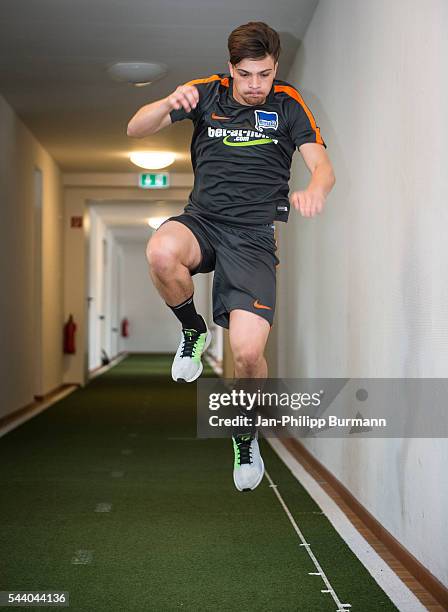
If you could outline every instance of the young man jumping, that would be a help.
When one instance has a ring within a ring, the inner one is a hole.
[[[180,86],[168,97],[142,107],[129,122],[127,135],[135,137],[149,136],[172,123],[187,118],[193,121],[194,129],[191,145],[194,186],[183,213],[168,219],[159,228],[148,243],[147,254],[151,277],[160,294],[182,325],[181,341],[172,366],[172,376],[175,381],[190,382],[198,378],[203,370],[201,356],[210,344],[211,334],[202,316],[195,311],[192,275],[214,271],[213,292],[213,321],[228,329],[236,379],[267,379],[267,368],[264,351],[274,316],[276,293],[276,266],[279,262],[275,253],[274,220],[287,222],[291,203],[304,217],[312,217],[322,211],[327,196],[336,181],[322,136],[314,118],[299,92],[291,85],[275,78],[280,54],[280,40],[277,33],[264,22],[250,22],[235,29],[228,38],[229,74],[218,74],[193,80]],[[264,466],[259,452],[256,431],[233,436],[235,456],[234,481],[238,490],[252,490],[262,481]],[[291,161],[297,147],[313,177],[306,190],[293,192],[288,199]]]

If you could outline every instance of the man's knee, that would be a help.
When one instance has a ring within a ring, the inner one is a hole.
[[[233,354],[233,358],[238,368],[246,370],[251,370],[257,367],[260,361],[263,357],[263,350],[256,347],[246,344],[234,347]]]
[[[179,264],[179,255],[175,241],[169,236],[164,236],[163,240],[155,233],[148,242],[146,250],[146,257],[152,272],[158,276],[162,276],[171,273],[175,267]]]

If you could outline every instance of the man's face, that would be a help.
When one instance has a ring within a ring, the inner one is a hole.
[[[275,63],[272,56],[268,55],[263,59],[258,60],[244,59],[234,66],[228,61],[230,73],[233,79],[233,97],[240,103],[246,105],[260,105],[264,103],[266,98],[270,91],[277,71],[278,63]]]

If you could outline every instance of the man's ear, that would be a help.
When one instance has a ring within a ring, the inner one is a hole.
[[[233,72],[233,66],[229,60],[228,63],[228,64],[230,75],[233,78],[234,77]]]

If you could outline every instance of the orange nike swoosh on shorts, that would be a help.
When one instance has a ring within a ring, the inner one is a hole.
[[[230,118],[231,117],[220,116],[213,112],[211,116],[212,119],[223,120],[229,120]]]
[[[272,308],[268,306],[260,304],[258,300],[258,299],[254,301],[253,304],[254,307],[260,309],[267,309],[272,310]]]

